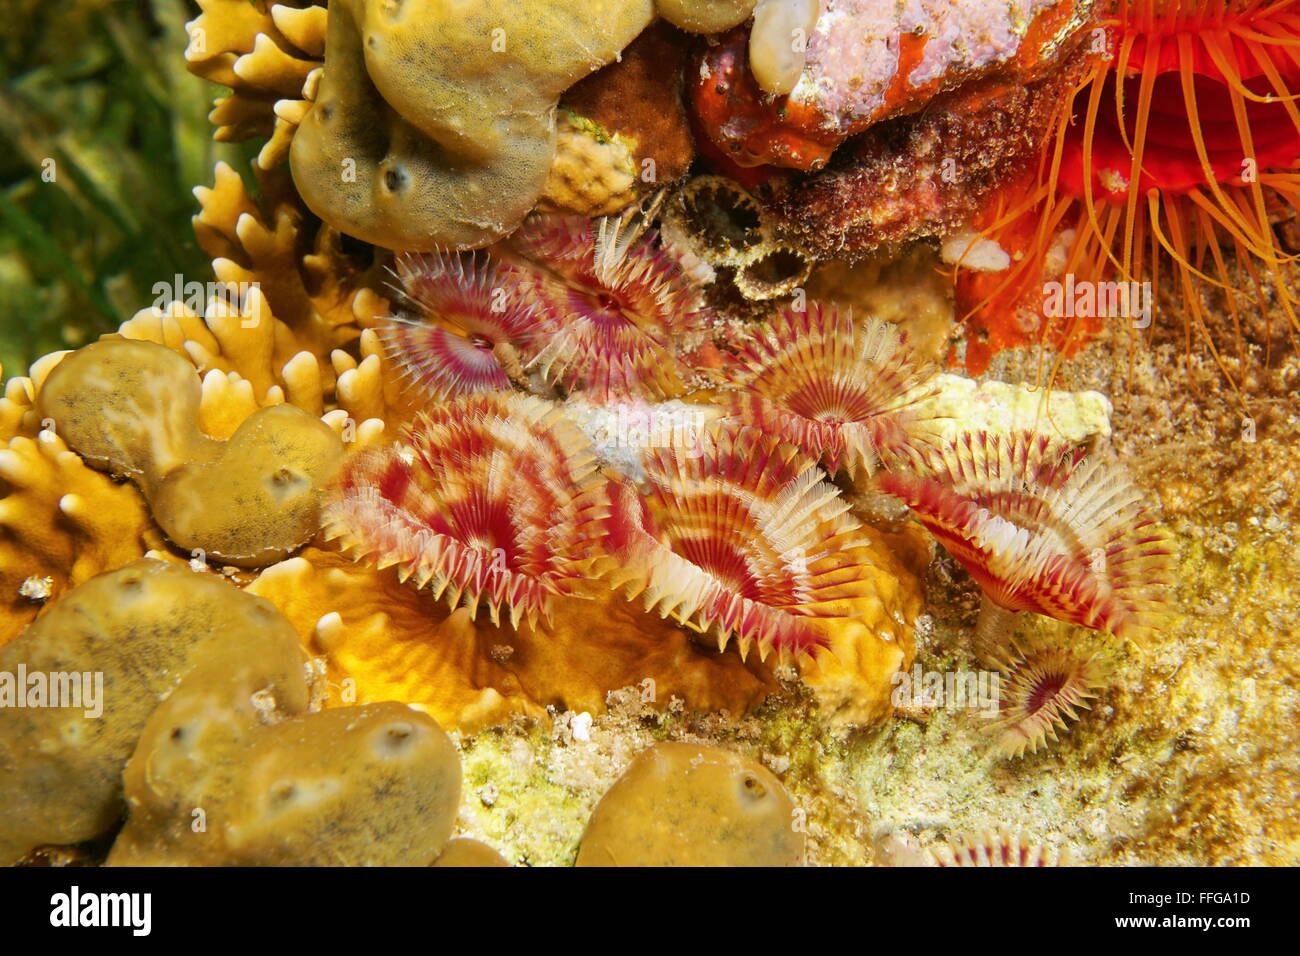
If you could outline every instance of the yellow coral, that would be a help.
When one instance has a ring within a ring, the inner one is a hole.
[[[333,430],[306,411],[280,403],[250,413],[224,442],[203,434],[197,422],[202,390],[189,362],[164,346],[110,336],[65,357],[47,379],[39,395],[39,410],[93,466],[131,477],[144,492],[156,521],[177,546],[237,565],[258,566],[277,560],[306,542],[319,529],[319,499],[324,483],[332,476],[343,450]]]
[[[49,595],[52,599],[104,571],[120,567],[161,543],[161,534],[152,526],[144,500],[131,484],[115,484],[109,477],[88,467],[53,431],[43,430],[36,439],[23,436],[12,437],[0,454],[0,604],[0,646],[14,638],[35,616],[40,606],[19,594],[24,580],[50,578]]]
[[[431,597],[400,582],[394,570],[379,571],[350,562],[338,554],[309,547],[299,556],[266,569],[248,590],[270,600],[294,624],[310,653],[324,659],[332,704],[396,699],[418,704],[443,724],[472,732],[516,714],[543,717],[546,704],[601,714],[608,692],[631,685],[649,702],[663,708],[674,696],[695,709],[745,711],[761,700],[772,687],[760,671],[750,671],[736,655],[705,652],[694,646],[684,632],[594,586],[589,599],[566,599],[557,607],[553,625],[522,626],[519,630],[471,621],[467,608],[450,612]]]
[[[295,128],[307,108],[312,75],[323,58],[327,15],[324,4],[299,7],[256,0],[199,0],[200,15],[188,24],[189,43],[184,55],[192,73],[232,89],[229,96],[218,98],[209,117],[218,141],[236,141],[261,136],[271,136],[257,157],[257,164],[267,170],[284,161]]]
[[[559,118],[556,154],[542,192],[542,204],[552,210],[573,212],[591,217],[607,215],[623,210],[638,200],[636,170],[632,150],[615,138],[601,135],[566,111]]]

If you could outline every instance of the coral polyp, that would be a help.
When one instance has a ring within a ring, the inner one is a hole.
[[[922,452],[923,471],[896,471],[879,475],[880,488],[902,499],[947,550],[978,582],[986,600],[982,632],[996,628],[1004,612],[1032,611],[1062,621],[1112,633],[1121,638],[1141,639],[1159,624],[1169,580],[1171,542],[1122,470],[1065,442],[1026,431],[1007,436],[982,432],[962,434],[936,451]]]
[[[409,383],[425,397],[439,402],[460,394],[510,389],[513,376],[522,377],[520,352],[527,350],[536,333],[536,320],[529,306],[511,288],[513,278],[510,268],[475,255],[407,254],[398,256],[396,273],[403,293],[418,315],[414,318],[395,316],[379,328],[391,359]]]
[[[669,398],[683,393],[691,373],[677,356],[677,351],[700,339],[710,317],[697,289],[685,279],[675,258],[655,246],[653,234],[646,233],[638,216],[589,220],[578,217],[534,217],[515,234],[511,244],[534,268],[526,270],[527,294],[536,307],[542,324],[537,354],[532,362],[549,381],[571,391],[581,389],[600,401],[622,396]]]
[[[398,565],[401,575],[445,598],[453,609],[463,602],[474,616],[482,604],[495,624],[504,609],[513,625],[547,612],[551,596],[568,592],[574,582],[583,578],[590,545],[587,536],[603,513],[603,485],[596,476],[593,455],[579,432],[542,399],[503,393],[461,398],[417,416],[392,448],[364,450],[347,463],[325,517],[326,533],[357,557],[367,557],[381,568]]]
[[[733,376],[744,391],[730,395],[731,413],[744,422],[782,438],[822,461],[832,475],[841,468],[851,474],[874,471],[881,458],[900,458],[912,442],[923,437],[914,406],[926,396],[925,384],[935,370],[915,360],[907,342],[907,334],[891,324],[873,318],[857,323],[849,313],[811,303],[805,311],[784,310],[739,351],[744,368]]]
[[[650,607],[699,631],[714,633],[721,649],[734,637],[743,656],[754,646],[764,659],[769,652],[805,654],[830,644],[836,621],[847,621],[862,610],[856,602],[872,596],[871,565],[864,529],[847,514],[848,506],[811,460],[792,446],[748,427],[707,430],[695,447],[656,448],[646,452],[644,463],[649,489],[642,501],[627,484],[617,488],[607,541],[613,556],[611,578]]]
[[[1035,753],[1058,739],[1058,731],[1066,730],[1070,722],[1077,720],[1079,709],[1089,709],[1088,700],[1097,696],[1097,691],[1104,686],[1111,669],[1109,662],[1100,650],[1080,644],[1067,644],[1056,640],[1039,638],[1025,641],[1012,641],[1002,653],[996,665],[1002,673],[1001,714],[992,728],[997,734],[995,749],[1000,755],[1019,757],[1026,752]]]

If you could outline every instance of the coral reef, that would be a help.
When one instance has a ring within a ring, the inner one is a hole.
[[[578,10],[552,0],[493,0],[463,9],[426,0],[201,0],[185,57],[192,72],[228,88],[210,115],[218,140],[260,147],[249,180],[219,162],[192,225],[217,281],[160,283],[154,302],[98,342],[38,360],[0,396],[0,696],[87,674],[80,708],[0,706],[0,858],[9,861],[171,865],[1016,865],[1176,863],[1296,862],[1294,525],[1295,363],[1286,243],[1295,237],[1285,144],[1294,139],[1281,3],[1265,9],[1275,33],[1215,41],[1186,4],[1149,2],[1096,13],[1088,2],[867,4],[856,0],[612,0]],[[1155,321],[1144,344],[1102,315],[1045,325],[1034,300],[1052,277],[1154,279],[1157,259],[1174,262],[1179,292],[1195,330],[1264,359],[1184,357],[1201,402],[1165,374],[1182,348],[1179,322]],[[904,692],[902,684],[973,678],[976,696]],[[1215,138],[1261,164],[1261,183],[1236,172]],[[1214,388],[1216,365],[1231,369],[1247,418]],[[1261,10],[1246,3],[1214,8],[1231,29]],[[1177,143],[1153,135],[1169,108]],[[938,373],[940,359],[989,374]]]
[[[674,183],[686,174],[695,153],[690,125],[682,99],[681,78],[687,51],[682,36],[661,21],[644,31],[622,53],[619,59],[571,87],[559,101],[557,150],[542,194],[543,208],[595,217],[619,212],[654,191]]]
[[[577,866],[790,866],[802,863],[804,840],[795,805],[777,778],[761,765],[724,750],[679,743],[662,743],[639,755],[597,806],[583,836]]]

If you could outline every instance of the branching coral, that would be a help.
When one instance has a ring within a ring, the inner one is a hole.
[[[22,593],[24,581],[49,579],[48,599],[57,599],[66,591],[100,573],[118,567],[140,556],[145,550],[161,544],[161,537],[151,525],[144,500],[132,486],[119,484],[88,467],[53,431],[43,430],[37,438],[13,437],[0,452],[0,595],[0,647],[13,637],[36,615],[40,605]]]
[[[200,15],[188,24],[189,44],[184,53],[189,69],[196,74],[230,89],[230,95],[218,98],[209,119],[216,128],[215,139],[230,141],[269,136],[258,157],[257,164],[268,170],[284,160],[292,135],[306,105],[307,94],[324,54],[327,14],[324,4],[273,3],[268,0],[199,0]]]
[[[740,352],[745,369],[734,376],[743,391],[730,397],[733,416],[796,445],[813,458],[821,460],[833,476],[842,466],[848,473],[873,472],[880,458],[897,458],[920,434],[914,406],[925,397],[925,383],[934,370],[915,362],[905,335],[894,326],[873,318],[857,324],[849,314],[813,303],[804,311],[784,310]]]
[[[880,488],[901,498],[980,585],[986,600],[980,630],[988,637],[1005,625],[1007,612],[1033,611],[1059,620],[1137,640],[1159,624],[1169,581],[1171,543],[1127,477],[1116,467],[1065,442],[1026,432],[1005,436],[980,432],[964,434],[943,448],[921,452],[922,472],[895,471],[878,476]]]

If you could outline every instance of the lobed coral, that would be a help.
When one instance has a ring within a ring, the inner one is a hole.
[[[762,765],[724,750],[682,743],[661,743],[641,753],[597,805],[583,836],[577,866],[791,866],[803,862],[804,838],[794,804],[780,782]]]
[[[5,675],[67,675],[61,688],[49,687],[44,694],[63,694],[63,706],[0,707],[0,767],[0,860],[10,864],[42,843],[75,843],[104,834],[125,810],[121,771],[157,703],[202,656],[216,649],[256,656],[263,642],[285,641],[297,651],[295,635],[269,604],[242,592],[219,578],[196,573],[180,565],[145,558],[97,576],[73,589],[0,652]],[[27,681],[19,692],[29,695],[37,685]],[[84,716],[99,710],[92,721]]]
[[[223,444],[201,433],[196,422],[202,390],[190,364],[164,346],[124,339],[105,339],[65,357],[46,380],[39,397],[38,411],[90,465],[132,478],[142,490],[160,527],[178,547],[232,564],[259,566],[271,563],[304,544],[319,528],[320,491],[341,458],[342,446],[332,430],[309,413],[290,405],[276,405],[254,411]]]

